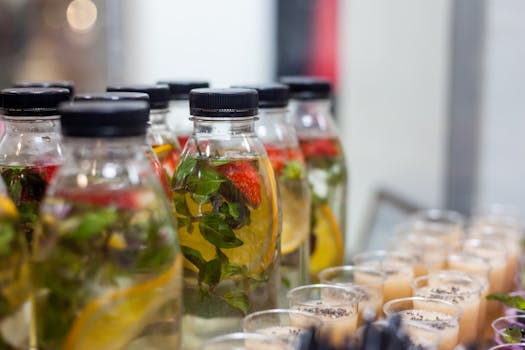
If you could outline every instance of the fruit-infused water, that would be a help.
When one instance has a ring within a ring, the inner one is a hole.
[[[294,127],[286,120],[287,114],[286,107],[288,103],[289,91],[287,85],[277,84],[262,84],[256,85],[242,86],[257,90],[259,94],[259,118],[256,124],[256,134],[264,144],[268,157],[273,168],[279,189],[282,215],[281,250],[281,277],[282,281],[280,303],[283,307],[287,305],[286,294],[290,289],[309,283],[310,225],[309,221],[311,201],[309,184],[306,175],[306,168]]]
[[[64,163],[57,173],[55,180],[48,190],[41,207],[41,223],[34,238],[32,264],[32,279],[35,290],[33,313],[36,335],[36,349],[176,349],[180,347],[180,333],[182,265],[172,213],[158,180],[151,170],[149,161],[143,151],[149,107],[143,102],[78,102],[62,108],[62,130],[67,151]]]
[[[0,310],[0,348],[8,350],[15,349],[27,349],[29,345],[29,320],[24,315],[24,305],[28,302],[30,294],[30,283],[28,254],[25,237],[21,231],[19,221],[20,217],[15,205],[8,196],[4,183],[0,179],[0,272],[1,276],[0,295],[2,302]]]
[[[7,187],[8,194],[13,200],[19,212],[23,232],[31,243],[34,227],[39,215],[39,206],[48,185],[54,176],[62,160],[62,151],[59,132],[59,118],[56,106],[62,101],[68,100],[70,95],[69,90],[58,88],[13,88],[1,90],[5,128],[5,132],[0,141],[0,174]]]
[[[314,281],[321,270],[329,267],[342,265],[344,258],[344,238],[346,225],[347,171],[342,146],[337,133],[337,129],[330,110],[331,106],[330,97],[331,86],[329,82],[321,79],[302,77],[285,77],[280,80],[290,87],[291,96],[290,107],[290,119],[294,125],[300,142],[301,150],[306,161],[308,177],[312,189],[311,232],[311,243],[310,270],[311,277]]]
[[[254,133],[255,116],[257,112],[257,94],[255,90],[243,89],[194,89],[190,95],[191,110],[194,117],[195,129],[177,169],[173,184],[174,202],[182,251],[185,257],[184,272],[184,299],[185,313],[183,319],[184,347],[189,349],[198,348],[203,341],[219,334],[240,330],[240,321],[246,313],[276,307],[279,282],[280,214],[275,177],[263,146]]]

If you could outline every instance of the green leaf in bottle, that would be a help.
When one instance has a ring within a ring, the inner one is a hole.
[[[196,159],[192,158],[186,157],[179,163],[177,169],[176,174],[173,181],[175,182],[179,182],[185,179],[189,174],[193,172],[197,164],[197,163]]]
[[[221,185],[225,180],[220,174],[213,170],[207,167],[202,167],[196,174],[195,172],[189,175],[187,178],[186,184],[192,193],[203,196],[213,194],[211,193],[217,192]]]
[[[110,208],[85,214],[79,218],[71,218],[69,223],[66,219],[62,226],[62,229],[70,227],[67,226],[74,226],[68,234],[68,237],[75,240],[84,240],[97,235],[102,231],[112,225],[116,221],[118,217],[115,209]]]
[[[214,259],[205,263],[203,267],[199,272],[199,280],[207,284],[211,287],[215,286],[220,282],[221,272],[221,263],[219,259]]]
[[[190,247],[185,246],[181,245],[181,250],[185,258],[187,259],[193,264],[201,271],[204,267],[206,263],[205,259],[204,259],[199,251]]]
[[[222,298],[228,305],[241,311],[245,314],[248,313],[249,303],[248,297],[243,292],[239,291],[229,291],[224,294]]]
[[[241,246],[243,242],[235,236],[235,234],[232,229],[227,223],[223,215],[219,213],[211,213],[201,219],[199,223],[200,232],[204,238],[218,248],[233,248]]]

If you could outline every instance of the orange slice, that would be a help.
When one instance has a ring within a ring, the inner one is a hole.
[[[342,265],[344,256],[343,236],[335,218],[329,206],[325,204],[314,207],[315,223],[313,230],[313,234],[315,237],[315,245],[314,250],[310,256],[310,274],[313,280],[317,280],[317,274],[322,270],[329,267]]]
[[[117,290],[103,295],[91,301],[80,312],[74,322],[62,348],[68,350],[90,350],[94,349],[115,350],[122,349],[141,332],[162,305],[176,296],[174,289],[176,284],[180,283],[180,278],[182,262],[182,258],[180,254],[169,269],[154,279],[136,285],[129,288]]]
[[[16,207],[12,200],[8,197],[3,194],[0,194],[0,218],[8,217],[11,218],[18,218],[18,212]]]

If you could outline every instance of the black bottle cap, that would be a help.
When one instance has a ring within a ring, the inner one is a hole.
[[[290,94],[291,98],[296,99],[303,100],[326,99],[330,98],[331,88],[331,83],[327,80],[320,78],[304,76],[285,76],[280,78],[280,82],[289,86],[290,90]]]
[[[62,88],[8,88],[0,91],[3,113],[7,116],[47,116],[58,115],[58,105],[62,102],[70,100],[70,94],[69,90]]]
[[[99,102],[82,102],[64,103],[60,105],[59,110],[61,117],[61,124],[62,134],[66,136],[95,138],[98,137],[121,137],[145,135],[149,118],[149,104],[143,101],[132,101],[128,102],[118,101],[101,101]]]
[[[131,92],[97,92],[91,93],[82,94],[74,96],[73,101],[77,102],[86,101],[143,101],[149,103],[149,95],[145,93]]]
[[[23,82],[18,82],[14,84],[14,87],[30,87],[53,88],[63,88],[67,89],[70,93],[70,97],[72,97],[74,93],[74,83],[71,81],[21,81]]]
[[[164,84],[154,84],[150,85],[144,84],[135,84],[131,85],[118,85],[108,86],[106,90],[108,92],[132,92],[145,93],[149,95],[149,101],[151,109],[164,109],[168,108],[169,104],[170,96],[170,91],[168,86]]]
[[[189,94],[192,89],[203,88],[209,88],[209,81],[187,80],[163,80],[156,83],[160,84],[164,84],[169,86],[170,91],[172,100],[189,100]]]
[[[280,108],[288,106],[289,96],[289,88],[287,85],[275,83],[270,83],[268,84],[264,84],[244,85],[232,86],[235,88],[240,88],[253,89],[258,92],[258,97],[259,101],[258,106],[260,108]]]
[[[256,90],[250,89],[240,89],[235,88],[219,89],[201,88],[203,89],[193,89],[190,93],[190,114],[196,116],[221,117],[245,117],[257,115],[258,109],[258,95]]]

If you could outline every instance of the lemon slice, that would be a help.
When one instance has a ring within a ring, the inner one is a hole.
[[[64,350],[91,350],[95,349],[114,350],[122,349],[141,332],[162,305],[175,296],[173,288],[177,281],[177,275],[181,273],[182,259],[180,254],[169,269],[155,279],[124,289],[114,291],[101,296],[88,303],[76,318],[63,346]]]
[[[6,217],[13,218],[18,218],[18,212],[16,207],[12,200],[3,194],[0,194],[0,218]]]
[[[317,274],[322,270],[329,267],[342,265],[344,256],[343,237],[336,220],[329,206],[325,204],[314,207],[315,223],[313,230],[313,234],[315,237],[315,245],[314,250],[310,256],[310,275],[313,280],[317,280]]]
[[[310,202],[307,196],[300,197],[293,193],[287,188],[285,183],[280,183],[280,192],[282,215],[281,253],[284,255],[295,252],[309,236],[310,228]]]

